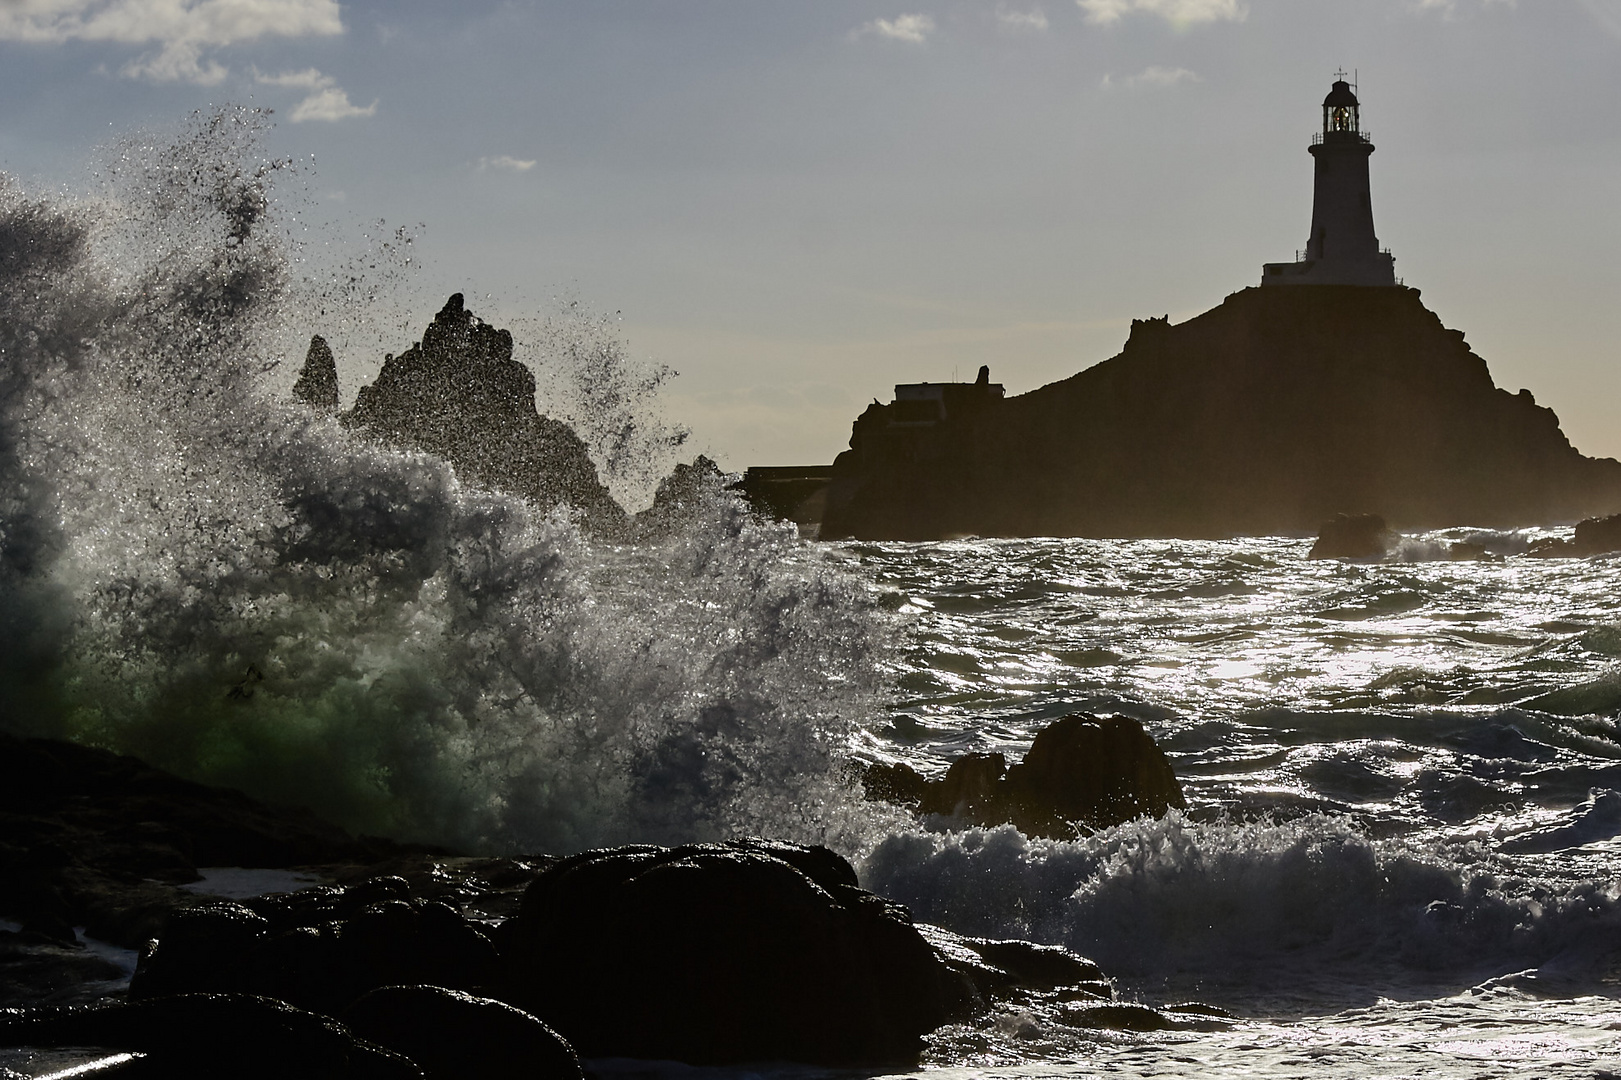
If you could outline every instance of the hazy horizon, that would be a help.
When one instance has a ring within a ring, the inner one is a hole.
[[[77,184],[96,146],[134,127],[173,125],[189,112],[232,100],[276,110],[267,150],[302,161],[311,221],[423,226],[415,248],[424,265],[407,289],[415,337],[451,291],[498,326],[554,307],[561,296],[612,318],[634,354],[676,367],[668,408],[725,467],[831,462],[865,404],[901,381],[971,379],[982,362],[1012,395],[1064,378],[1118,353],[1133,318],[1169,314],[1174,323],[1211,308],[1305,244],[1311,197],[1310,138],[1335,69],[1355,70],[1376,152],[1371,163],[1375,225],[1402,278],[1487,361],[1498,386],[1531,389],[1585,454],[1621,457],[1621,377],[1607,319],[1617,294],[1621,136],[1600,111],[1621,96],[1621,0],[1368,0],[1115,0],[799,5],[782,2],[381,4],[299,0],[0,0],[0,85],[11,108],[0,130],[0,168],[34,189]],[[377,355],[340,355],[346,398],[382,364]]]

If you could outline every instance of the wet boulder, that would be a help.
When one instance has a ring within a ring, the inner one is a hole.
[[[130,988],[131,999],[142,1000],[180,993],[228,992],[270,996],[311,1010],[335,1014],[367,991],[393,984],[431,984],[458,990],[479,990],[498,978],[498,956],[489,938],[450,904],[407,897],[404,880],[379,877],[347,889],[314,889],[284,897],[268,897],[243,903],[217,902],[171,911],[157,938],[143,951]]]
[[[156,1080],[201,1080],[227,1076],[242,1080],[282,1080],[294,1076],[311,1080],[416,1080],[423,1073],[407,1059],[360,1039],[335,1020],[262,997],[228,994],[193,994],[144,1002],[0,1010],[0,1047],[98,1047],[147,1055],[125,1075]]]
[[[920,931],[951,969],[959,973],[973,988],[980,1002],[1014,999],[1027,992],[1055,992],[1064,999],[1104,1000],[1113,998],[1113,985],[1094,962],[1061,946],[1038,944],[1021,940],[1003,940],[965,937],[935,926],[920,923]]]
[[[1323,524],[1308,556],[1311,560],[1330,559],[1382,559],[1393,548],[1398,538],[1388,527],[1383,517],[1376,514],[1363,514],[1349,515],[1341,513]]]
[[[344,1010],[340,1018],[354,1035],[413,1060],[429,1080],[583,1080],[581,1063],[567,1042],[534,1016],[495,1000],[427,985],[387,986],[370,992]]]
[[[680,1060],[694,1065],[784,1060],[831,1065],[901,1064],[916,1061],[924,1035],[972,1007],[972,991],[930,946],[903,908],[858,888],[850,864],[824,848],[744,840],[673,848],[631,847],[582,853],[548,867],[529,885],[519,915],[502,926],[499,940],[506,969],[506,999],[542,1018],[587,1057],[610,1056]]]
[[[1061,718],[1040,731],[1023,761],[1009,769],[1005,781],[1012,822],[1029,836],[1070,836],[1072,823],[1094,828],[1118,824],[1142,816],[1161,817],[1170,809],[1187,807],[1181,788],[1167,757],[1137,720],[1125,716],[1097,717],[1085,713]]]

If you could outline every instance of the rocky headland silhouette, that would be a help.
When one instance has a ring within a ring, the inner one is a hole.
[[[966,535],[1218,538],[1239,535],[1311,534],[1337,513],[1378,513],[1397,531],[1465,525],[1504,527],[1562,523],[1621,511],[1621,461],[1583,457],[1530,392],[1501,390],[1458,330],[1447,329],[1411,287],[1320,286],[1242,289],[1211,310],[1175,326],[1166,319],[1137,320],[1120,355],[1058,382],[1015,397],[974,399],[964,383],[961,403],[926,423],[900,413],[907,402],[873,404],[854,423],[849,449],[834,462],[821,537],[924,540]]]

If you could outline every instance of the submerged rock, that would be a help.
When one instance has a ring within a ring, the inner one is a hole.
[[[863,777],[868,797],[914,806],[922,813],[959,817],[981,825],[1013,824],[1028,836],[1068,838],[1077,830],[1111,826],[1142,816],[1162,817],[1170,808],[1186,808],[1185,798],[1170,763],[1139,722],[1124,716],[1102,717],[1075,713],[1040,730],[1024,760],[1008,768],[1001,753],[969,753],[953,763],[942,780],[930,781],[903,764],[870,765]]]
[[[1384,518],[1376,514],[1361,514],[1351,515],[1340,513],[1323,524],[1308,555],[1308,559],[1380,559],[1385,557],[1399,539],[1388,527]]]
[[[391,445],[417,449],[446,458],[464,478],[485,486],[521,496],[545,510],[566,504],[579,512],[586,527],[596,532],[616,535],[625,528],[627,517],[602,484],[582,440],[566,423],[540,415],[535,407],[535,376],[522,364],[512,359],[513,341],[510,332],[490,326],[465,309],[463,295],[453,294],[425,331],[421,341],[398,356],[388,356],[374,383],[360,389],[353,409],[340,418],[345,425],[362,430]]]
[[[554,1025],[583,1055],[675,1059],[697,1065],[783,1059],[836,1066],[915,1062],[925,1034],[972,1007],[972,991],[925,940],[903,908],[859,889],[849,864],[828,850],[754,840],[669,848],[636,847],[590,852],[565,859],[543,872],[529,887],[519,916],[502,926],[500,937],[510,999]]]

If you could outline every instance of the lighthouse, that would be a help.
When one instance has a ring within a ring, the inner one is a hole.
[[[1368,160],[1375,148],[1360,122],[1360,108],[1355,89],[1340,72],[1323,102],[1322,129],[1308,148],[1315,161],[1314,193],[1311,232],[1305,249],[1293,262],[1268,263],[1263,266],[1262,285],[1316,285],[1395,286],[1394,259],[1389,250],[1381,250],[1375,235],[1371,207]]]

